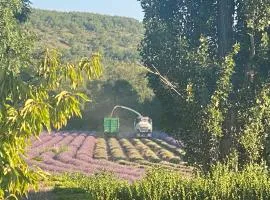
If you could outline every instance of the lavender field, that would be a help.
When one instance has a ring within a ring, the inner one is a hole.
[[[32,139],[32,145],[29,147],[27,160],[28,164],[33,167],[38,167],[46,171],[54,173],[71,172],[80,172],[91,175],[101,171],[106,171],[114,173],[120,178],[126,179],[132,181],[142,178],[145,173],[145,170],[154,166],[163,166],[186,173],[190,173],[191,169],[183,164],[181,157],[182,157],[183,151],[178,147],[168,143],[164,140],[160,139],[144,139],[132,138],[128,139],[124,138],[107,138],[97,137],[92,134],[84,132],[58,132],[50,134],[44,132],[39,139]]]

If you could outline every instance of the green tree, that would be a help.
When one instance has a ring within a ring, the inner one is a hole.
[[[243,162],[254,160],[253,156],[259,154],[257,158],[261,158],[263,146],[267,132],[266,113],[264,109],[260,109],[256,102],[265,92],[269,81],[270,51],[269,39],[270,33],[269,29],[270,5],[268,0],[258,1],[230,0],[210,1],[201,1],[197,0],[183,1],[169,0],[165,1],[149,0],[139,0],[145,13],[144,24],[146,32],[140,48],[142,60],[147,67],[155,67],[178,87],[182,97],[174,94],[159,82],[159,78],[151,74],[149,76],[151,85],[155,93],[162,103],[163,109],[163,126],[185,141],[187,148],[187,156],[190,161],[208,167],[215,160],[221,160],[227,157],[233,149],[237,149]],[[256,122],[256,126],[262,126],[253,137],[252,141],[249,146],[244,142],[243,135],[248,134],[251,139],[250,129],[249,118],[254,119],[255,116],[249,107],[254,107],[256,113],[261,112],[260,117]],[[234,43],[239,43],[240,49],[237,55],[232,54]],[[253,153],[249,152],[253,143]],[[259,136],[264,131],[264,135]]]
[[[30,6],[31,4],[30,0],[22,0],[22,6],[20,10],[21,11],[18,11],[15,15],[15,16],[17,19],[18,20],[22,23],[22,22],[26,22],[27,18],[28,19],[30,12],[31,14],[31,10]]]
[[[90,58],[84,58],[78,65],[70,64],[61,64],[60,55],[55,51],[46,50],[42,53],[40,61],[36,62],[32,59],[31,52],[33,42],[30,34],[27,30],[23,30],[19,22],[18,14],[25,14],[25,1],[15,0],[4,0],[0,2],[0,105],[0,199],[11,198],[22,195],[28,191],[30,187],[36,186],[39,174],[30,169],[26,162],[25,147],[30,142],[30,138],[34,136],[38,137],[41,131],[45,129],[49,131],[53,128],[58,129],[65,125],[68,119],[74,116],[80,116],[80,105],[89,99],[83,94],[77,93],[76,89],[83,81],[86,73],[87,78],[91,79],[99,77],[101,73],[101,68],[99,59],[100,55],[94,55]],[[70,83],[65,91],[60,90],[61,86],[66,83]]]

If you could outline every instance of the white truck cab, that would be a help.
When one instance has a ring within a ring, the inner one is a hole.
[[[137,133],[137,136],[140,137],[152,137],[152,119],[148,117],[139,116],[139,118],[138,116],[134,123],[134,127]]]

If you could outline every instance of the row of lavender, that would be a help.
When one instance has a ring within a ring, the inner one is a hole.
[[[141,164],[146,162],[143,161],[148,161],[152,163],[164,163],[165,162],[178,163],[182,162],[181,157],[183,155],[183,151],[176,146],[168,143],[163,140],[157,139],[150,140],[146,139],[123,139],[110,138],[106,139],[102,138],[96,138],[93,133],[77,132],[60,132],[56,133],[48,134],[45,133],[41,135],[39,140],[32,140],[32,145],[28,152],[28,160],[29,164],[38,166],[48,171],[59,172],[75,172],[80,171],[88,174],[92,174],[101,171],[110,171],[115,173],[124,178],[131,180],[135,180],[143,175],[144,171],[141,169],[120,165],[109,161],[117,161],[122,160],[140,163]]]
[[[144,174],[144,170],[139,168],[132,167],[120,165],[116,163],[110,162],[106,160],[101,160],[93,159],[93,156],[96,142],[96,138],[92,135],[81,133],[77,133],[75,132],[71,133],[59,132],[61,133],[43,134],[41,135],[40,140],[36,140],[32,142],[32,146],[28,151],[28,157],[27,162],[32,166],[36,166],[48,171],[55,172],[82,172],[88,174],[93,174],[100,171],[109,171],[114,173],[120,177],[127,179],[131,181],[141,178]]]
[[[170,136],[166,133],[161,131],[157,132],[158,131],[154,132],[153,132],[152,136],[156,139],[160,139],[163,140],[171,145],[173,145],[179,148],[183,149],[185,147],[184,143],[180,140],[176,140],[176,139]]]
[[[141,160],[145,160],[154,163],[167,162],[177,164],[182,163],[182,158],[184,154],[183,150],[160,139],[154,139],[152,140],[148,139],[128,138],[130,139],[122,138],[123,139],[110,138],[106,139],[102,138],[97,138],[96,142],[96,146],[94,152],[94,158],[98,159],[102,159],[114,161],[123,160],[134,162],[140,162]]]

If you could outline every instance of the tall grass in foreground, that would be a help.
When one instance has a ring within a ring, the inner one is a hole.
[[[184,178],[178,173],[172,171],[161,169],[155,169],[148,172],[144,179],[131,184],[123,180],[119,180],[111,174],[104,173],[89,177],[79,174],[66,175],[59,177],[63,180],[63,183],[67,182],[73,186],[71,187],[79,187],[86,191],[89,195],[89,199],[112,200],[116,199],[127,200],[131,200],[135,199],[141,200],[145,199],[154,200],[203,200],[207,199],[211,200],[215,200],[219,199],[224,200],[253,200],[262,199],[260,200],[270,199],[270,181],[267,170],[260,166],[256,165],[250,165],[240,172],[236,172],[229,170],[226,166],[218,165],[208,175],[200,176],[199,175],[193,178]]]

